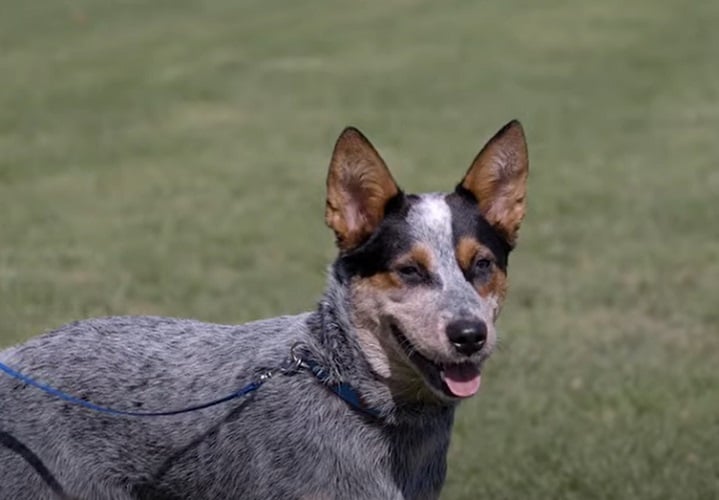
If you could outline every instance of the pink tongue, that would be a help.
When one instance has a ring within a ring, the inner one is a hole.
[[[468,363],[459,365],[451,365],[444,368],[442,372],[442,378],[453,395],[457,397],[465,398],[474,395],[479,389],[481,381],[481,376],[477,368],[473,365]]]

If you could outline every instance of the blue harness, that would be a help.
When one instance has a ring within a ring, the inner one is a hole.
[[[336,384],[329,384],[330,374],[317,363],[308,359],[304,359],[297,354],[298,343],[291,348],[289,361],[279,368],[264,370],[248,384],[236,391],[223,397],[199,404],[175,410],[152,412],[148,412],[121,410],[95,404],[64,392],[56,388],[38,381],[0,362],[0,371],[26,384],[64,401],[98,412],[118,416],[145,417],[157,417],[178,415],[204,409],[246,396],[260,388],[263,384],[277,373],[288,375],[296,373],[302,369],[310,371],[322,385],[333,392],[352,408],[367,416],[378,418],[380,413],[375,409],[368,407],[364,404],[357,390],[348,383],[343,382]]]

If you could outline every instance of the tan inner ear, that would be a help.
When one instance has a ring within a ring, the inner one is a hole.
[[[355,247],[364,241],[376,228],[384,217],[384,210],[387,202],[400,192],[384,162],[368,140],[356,129],[348,128],[340,136],[334,149],[327,181],[327,197],[325,217],[327,225],[333,229],[336,235],[338,247],[342,250],[347,250]]]
[[[469,189],[468,184],[463,186],[473,192],[479,201],[480,211],[488,222],[499,229],[511,245],[516,242],[517,235],[525,215],[526,206],[525,202],[526,190],[527,171],[524,172],[509,180],[493,179],[488,176],[482,177],[473,183],[474,189]]]
[[[473,193],[479,204],[479,209],[485,219],[502,233],[511,245],[515,244],[518,232],[525,214],[526,204],[526,185],[528,174],[528,157],[526,143],[521,125],[517,122],[510,122],[492,138],[477,156],[461,184],[464,188]]]

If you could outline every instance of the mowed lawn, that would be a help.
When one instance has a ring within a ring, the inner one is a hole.
[[[481,394],[460,408],[449,460],[449,477],[442,499],[711,499],[719,492],[719,2],[682,0],[497,2],[368,1],[351,3],[324,1],[20,1],[0,0],[0,345],[7,345],[81,317],[122,314],[161,314],[233,323],[312,308],[323,288],[325,268],[334,254],[331,233],[323,226],[324,178],[333,141],[344,125],[356,124],[374,141],[407,191],[452,189],[485,139],[512,117],[523,120],[531,149],[530,209],[510,264],[511,290],[501,321],[502,347],[485,371]]]

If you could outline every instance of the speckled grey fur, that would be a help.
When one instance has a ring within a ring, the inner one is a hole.
[[[387,388],[373,376],[349,325],[345,288],[331,275],[329,287],[316,312],[270,319],[237,326],[209,324],[191,320],[153,317],[110,317],[73,323],[0,353],[1,361],[50,384],[99,404],[151,411],[181,407],[221,396],[246,384],[261,367],[275,366],[286,357],[293,342],[304,342],[315,359],[329,369],[333,380],[351,380],[369,404],[382,412],[381,422],[363,416],[325,388],[308,372],[274,377],[247,399],[184,415],[158,418],[119,417],[100,414],[63,402],[0,374],[0,429],[20,441],[37,456],[72,498],[90,499],[432,499],[437,497],[445,476],[445,462],[454,410],[452,404],[417,408],[396,406]],[[56,498],[42,478],[18,454],[0,446],[0,498],[11,500]]]

